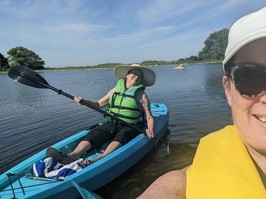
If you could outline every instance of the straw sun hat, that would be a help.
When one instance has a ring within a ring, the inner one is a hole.
[[[146,67],[141,66],[138,64],[132,64],[130,65],[117,65],[114,69],[114,74],[117,79],[126,79],[126,77],[128,73],[131,69],[138,69],[142,71],[143,75],[143,77],[141,79],[141,84],[143,84],[145,86],[151,86],[155,83],[156,77],[155,72],[150,69]]]

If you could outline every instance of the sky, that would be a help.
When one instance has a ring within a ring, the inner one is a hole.
[[[139,63],[146,60],[157,60],[170,61],[197,55],[204,46],[204,42],[210,34],[225,28],[230,28],[235,21],[246,14],[256,11],[266,6],[266,0],[260,0],[183,0],[0,0],[0,51],[6,58],[8,50],[20,46],[33,51],[45,61],[45,67],[90,66],[107,63]]]

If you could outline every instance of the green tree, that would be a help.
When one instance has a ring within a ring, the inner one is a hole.
[[[210,34],[210,36],[206,39],[204,43],[205,45],[203,49],[198,53],[198,56],[199,60],[223,60],[225,51],[228,41],[227,37],[228,37],[229,30],[225,28],[221,30]]]
[[[6,59],[0,52],[0,70],[8,70],[6,69],[10,68],[8,61],[7,57]]]
[[[32,69],[38,70],[39,69],[44,69],[44,66],[45,62],[34,52],[23,47],[19,46],[11,49],[6,53],[10,56],[9,59],[10,66],[21,65],[26,66]]]

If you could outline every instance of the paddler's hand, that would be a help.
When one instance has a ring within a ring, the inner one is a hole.
[[[148,128],[147,128],[145,132],[147,136],[147,137],[152,138],[154,137],[154,133],[153,130],[152,130]]]
[[[80,102],[83,98],[80,96],[75,96],[74,98],[75,102],[80,103]]]

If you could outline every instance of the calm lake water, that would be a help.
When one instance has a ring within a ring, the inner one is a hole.
[[[167,151],[166,143],[160,143],[141,161],[127,172],[114,181],[95,192],[106,198],[134,198],[144,191],[158,177],[168,171],[181,168],[191,163],[197,145],[201,137],[228,124],[232,124],[230,110],[225,97],[221,82],[223,72],[221,64],[210,64],[206,65],[188,65],[185,70],[175,70],[173,66],[150,67],[155,71],[157,78],[155,85],[146,89],[151,102],[163,102],[168,106],[170,113],[169,127],[164,139],[170,142],[170,155]],[[17,83],[4,74],[0,76],[0,152],[1,156],[0,165],[0,174],[28,157],[53,144],[99,121],[103,116],[99,113],[87,107],[78,105],[71,100],[48,89],[37,89]],[[100,70],[83,70],[52,72],[46,72],[40,73],[51,85],[72,95],[80,95],[87,99],[96,100],[103,96],[115,85],[116,81],[112,69],[104,69]]]

